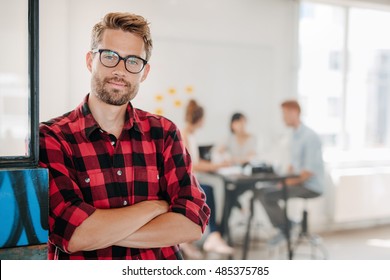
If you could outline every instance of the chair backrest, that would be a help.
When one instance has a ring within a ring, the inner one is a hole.
[[[213,145],[203,145],[198,147],[199,151],[199,157],[204,160],[211,161],[211,150],[213,147]]]

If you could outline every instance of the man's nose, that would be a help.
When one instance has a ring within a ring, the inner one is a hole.
[[[116,74],[121,76],[125,76],[127,72],[127,70],[125,66],[125,62],[122,58],[122,60],[120,60],[118,64],[113,68],[113,74]]]

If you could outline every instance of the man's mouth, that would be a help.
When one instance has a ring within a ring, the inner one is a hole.
[[[118,88],[122,88],[127,86],[127,83],[125,81],[117,80],[109,80],[107,83],[113,86]]]

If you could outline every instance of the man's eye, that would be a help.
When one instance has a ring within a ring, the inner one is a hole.
[[[111,60],[116,60],[117,58],[117,56],[110,54],[106,54],[104,57],[104,59]]]
[[[102,53],[102,57],[106,60],[116,60],[118,59],[118,55],[115,52],[111,51],[105,51]]]
[[[127,64],[132,65],[138,65],[139,64],[139,60],[136,58],[128,58],[127,60]]]

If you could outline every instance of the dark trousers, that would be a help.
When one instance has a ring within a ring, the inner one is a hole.
[[[273,226],[278,228],[283,229],[286,222],[285,217],[284,210],[280,207],[279,202],[283,197],[283,190],[275,185],[267,185],[266,187],[259,189],[257,195],[263,206]],[[287,190],[288,198],[313,198],[321,195],[304,187],[299,185],[300,186],[289,186]]]
[[[216,213],[215,208],[216,210],[215,201],[213,187],[212,187],[208,185],[200,184],[201,188],[204,190],[206,197],[206,202],[210,209],[209,228],[210,233],[212,232],[219,231],[219,228],[216,222]]]

